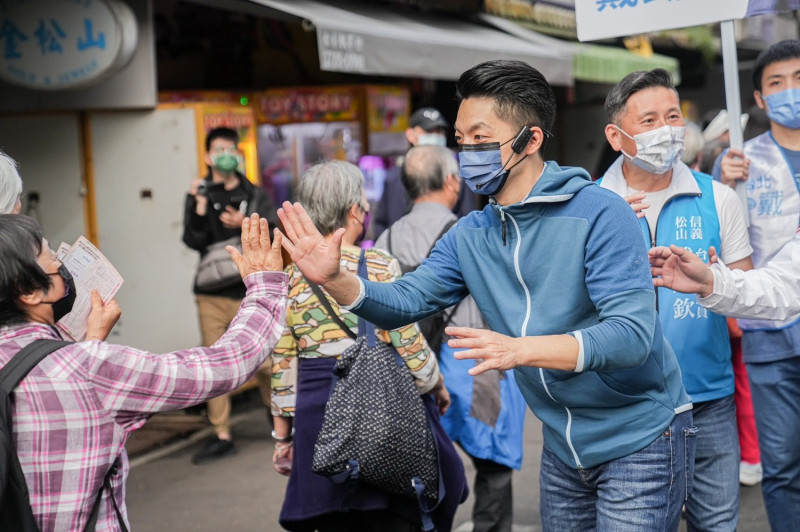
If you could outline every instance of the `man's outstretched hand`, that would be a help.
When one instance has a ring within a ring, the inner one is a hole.
[[[282,239],[282,244],[294,262],[308,280],[316,284],[324,285],[335,278],[340,271],[341,244],[344,233],[344,228],[337,229],[328,240],[318,231],[310,217],[299,203],[284,202],[282,206],[278,211],[278,215],[283,225],[286,238]]]
[[[648,253],[655,287],[666,287],[684,293],[696,293],[705,298],[712,293],[714,280],[712,271],[702,260],[691,252],[681,247],[672,245],[668,248],[661,246],[650,249]],[[708,254],[712,257],[716,256],[715,248],[711,247]]]

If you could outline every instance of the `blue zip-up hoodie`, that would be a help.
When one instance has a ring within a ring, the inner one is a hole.
[[[674,353],[664,338],[655,309],[655,298],[646,250],[635,214],[621,197],[592,183],[585,169],[562,167],[549,161],[538,181],[524,201],[506,206],[492,204],[461,219],[439,242],[418,269],[394,283],[365,283],[365,297],[353,310],[382,327],[395,328],[450,306],[471,292],[491,330],[513,337],[572,334],[581,346],[575,372],[521,366],[515,370],[516,381],[534,414],[543,422],[544,444],[572,467],[587,468],[634,453],[649,445],[668,427],[676,413],[691,409]]]

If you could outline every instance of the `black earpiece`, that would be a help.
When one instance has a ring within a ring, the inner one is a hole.
[[[527,145],[530,141],[533,135],[533,133],[529,126],[523,126],[517,135],[514,139],[511,146],[512,151],[520,155],[525,149]]]

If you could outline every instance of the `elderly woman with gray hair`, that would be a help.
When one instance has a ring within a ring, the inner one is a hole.
[[[274,438],[277,442],[272,464],[278,472],[290,476],[279,521],[285,529],[297,531],[420,531],[419,514],[414,501],[406,501],[360,483],[354,493],[311,471],[314,446],[322,424],[325,408],[332,386],[332,373],[337,357],[354,342],[331,316],[297,267],[292,263],[285,270],[289,277],[289,299],[287,303],[286,322],[282,337],[272,354]],[[363,189],[364,179],[358,167],[346,162],[326,161],[313,166],[301,178],[296,193],[318,230],[329,239],[340,228],[345,228],[341,250],[341,266],[356,274],[362,251],[358,245],[366,232],[369,219],[369,207]],[[450,399],[440,375],[437,361],[415,323],[396,330],[375,330],[379,340],[393,345],[411,372],[429,410],[435,417],[437,408],[442,413],[448,408]],[[390,282],[401,275],[399,263],[384,251],[372,248],[364,250],[369,280]],[[357,317],[328,297],[332,309],[354,333],[358,333]],[[437,530],[449,530],[458,501],[441,512]],[[440,456],[440,466],[458,472],[461,459],[453,452],[452,463]],[[445,487],[460,495],[464,486],[450,486],[445,478]],[[465,482],[462,467],[461,482]]]
[[[0,151],[0,214],[19,214],[21,211],[21,198],[23,186],[22,181],[17,170],[17,163],[4,152]]]

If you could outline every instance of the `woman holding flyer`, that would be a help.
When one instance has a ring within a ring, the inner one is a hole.
[[[284,321],[287,279],[282,270],[279,233],[271,243],[265,221],[254,214],[242,223],[242,253],[228,248],[248,291],[230,328],[213,347],[186,349],[164,354],[151,353],[130,347],[110,344],[102,341],[121,314],[115,304],[104,305],[98,293],[93,294],[85,341],[67,344],[43,359],[13,390],[12,429],[15,447],[30,495],[30,503],[36,523],[41,531],[83,530],[96,508],[96,530],[128,530],[124,488],[129,468],[125,445],[128,436],[156,412],[187,407],[238,388],[260,367],[280,337]],[[36,222],[24,216],[4,214],[0,216],[0,369],[5,367],[20,350],[40,339],[61,339],[54,324],[72,308],[76,293],[70,274],[50,248]]]

